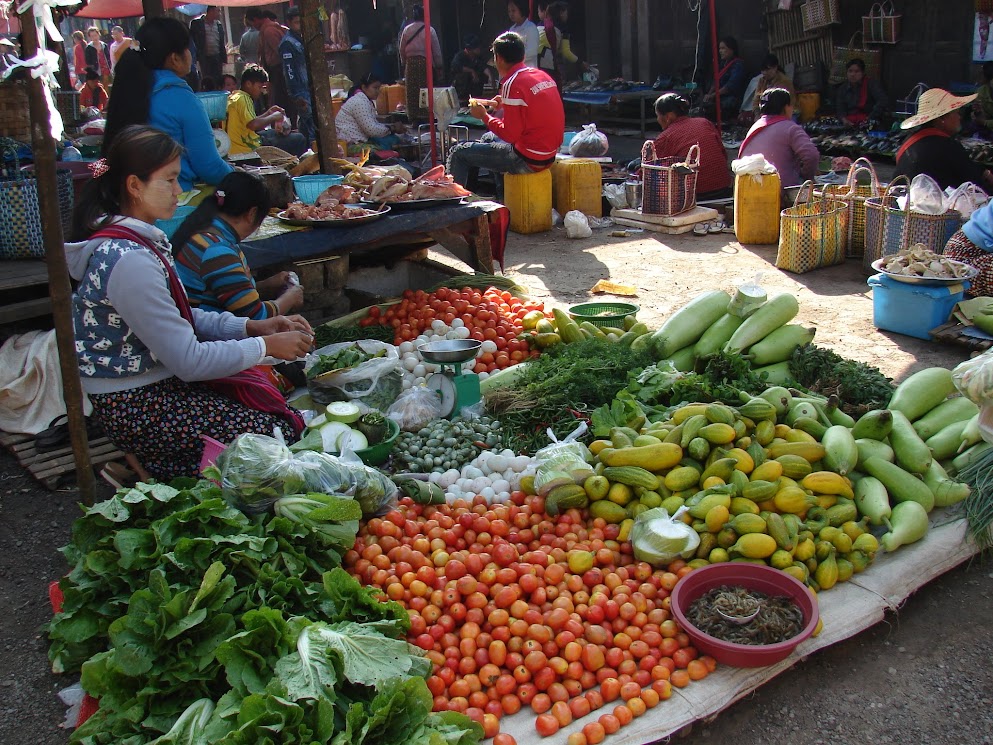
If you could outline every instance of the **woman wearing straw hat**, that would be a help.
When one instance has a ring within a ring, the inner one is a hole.
[[[993,185],[993,174],[973,162],[961,144],[954,138],[961,128],[961,109],[976,99],[976,94],[963,97],[957,97],[940,88],[932,88],[921,93],[918,103],[918,113],[902,122],[901,129],[921,128],[906,139],[897,152],[895,175],[904,175],[910,178],[922,173],[929,175],[944,189],[950,186],[954,188],[965,182],[972,182],[987,188]]]

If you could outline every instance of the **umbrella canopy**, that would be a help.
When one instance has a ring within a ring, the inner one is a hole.
[[[88,6],[74,15],[77,17],[99,19],[138,17],[143,16],[144,12],[141,0],[89,0]],[[279,4],[278,0],[275,4],[269,0],[214,0],[209,4],[216,6],[243,7]],[[168,9],[186,5],[188,3],[177,0],[163,0],[164,7]]]

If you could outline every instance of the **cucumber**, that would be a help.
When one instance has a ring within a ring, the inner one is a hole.
[[[892,411],[900,411],[912,422],[922,417],[940,404],[956,390],[953,383],[951,371],[943,368],[928,368],[914,374],[898,385],[887,407]]]
[[[695,343],[701,338],[708,328],[724,316],[731,298],[725,291],[716,290],[699,295],[669,317],[657,331],[652,334],[652,345],[658,358],[662,359],[672,356],[675,352]]]
[[[893,410],[893,423],[890,435],[890,441],[896,457],[897,464],[909,472],[923,475],[928,469],[933,458],[928,445],[921,440],[914,429],[908,417],[898,410]]]
[[[349,424],[358,420],[361,416],[361,412],[358,406],[352,403],[339,401],[327,405],[326,410],[328,422],[340,422]]]
[[[790,324],[776,329],[758,342],[752,345],[744,356],[751,361],[752,366],[760,366],[788,361],[797,347],[808,344],[813,340],[816,329]]]
[[[869,458],[862,466],[867,473],[882,482],[893,501],[898,502],[913,501],[919,503],[928,513],[934,508],[934,495],[929,487],[921,480],[894,464],[889,463],[879,458]]]
[[[695,353],[697,357],[708,358],[718,353],[744,321],[744,319],[730,314],[725,314],[707,329],[695,346]]]
[[[979,413],[979,407],[969,399],[960,396],[949,399],[941,403],[922,417],[913,423],[913,427],[922,440],[926,441],[948,426],[957,422],[968,420]]]
[[[747,319],[735,332],[724,348],[725,352],[739,352],[746,349],[759,342],[776,330],[791,321],[799,311],[799,305],[795,296],[790,293],[782,293],[769,300]]]

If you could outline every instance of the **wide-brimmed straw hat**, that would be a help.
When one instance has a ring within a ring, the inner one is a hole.
[[[977,99],[976,94],[962,97],[957,97],[945,90],[938,88],[932,88],[923,92],[920,96],[918,102],[917,114],[901,122],[901,129],[909,129],[937,119],[959,109]]]
[[[4,37],[0,37],[0,46],[8,46],[12,48],[16,48],[16,45],[8,39]]]

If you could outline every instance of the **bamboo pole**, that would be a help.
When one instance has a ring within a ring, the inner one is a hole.
[[[436,127],[434,116],[434,107],[433,92],[434,88],[432,32],[430,14],[430,0],[423,0],[425,30],[424,35],[426,62],[427,105],[431,148],[430,148],[432,167],[437,166],[437,150]]]
[[[81,497],[86,504],[92,504],[96,494],[96,483],[89,452],[71,311],[71,289],[65,256],[56,174],[56,147],[50,131],[50,115],[42,86],[46,84],[42,80],[28,77],[28,91],[34,165],[34,174],[36,178],[51,301],[69,430],[76,470],[77,482]],[[40,47],[33,12],[20,13],[24,55],[26,59],[34,57]]]
[[[337,157],[337,137],[335,124],[331,108],[329,75],[319,12],[319,0],[300,0],[300,20],[311,91],[311,106],[317,132],[317,150],[322,172],[328,174],[335,174],[340,171],[331,161]]]

